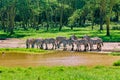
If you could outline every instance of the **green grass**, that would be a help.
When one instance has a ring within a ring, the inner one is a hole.
[[[120,56],[120,52],[113,52],[109,55]]]
[[[36,54],[42,54],[55,52],[51,50],[36,49],[34,48],[25,49],[27,48],[0,48],[0,52],[14,52],[18,53],[16,52],[21,53]]]
[[[120,78],[119,73],[120,75],[120,67],[106,67],[102,66],[90,67],[78,66],[80,67],[68,67],[60,66],[58,67],[33,67],[35,68],[30,67],[26,68],[22,68],[16,67],[17,68],[0,67],[0,80],[119,80]]]
[[[104,42],[120,42],[120,36],[119,38],[120,34],[120,30],[110,30],[111,36],[106,36],[106,30],[104,30],[100,32],[97,25],[96,27],[95,25],[95,29],[93,30],[91,30],[91,27],[87,27],[83,28],[84,27],[80,28],[74,28],[74,30],[71,30],[71,29],[67,27],[63,27],[62,31],[58,31],[58,30],[57,28],[51,29],[48,31],[47,31],[43,29],[41,29],[37,31],[33,29],[29,29],[28,31],[20,30],[15,30],[15,34],[11,35],[11,36],[6,33],[5,33],[2,31],[0,31],[0,39],[13,38],[20,38],[24,39],[32,37],[35,38],[40,38],[38,37],[44,38],[48,38],[52,37],[55,38],[57,36],[63,36],[68,37],[72,35],[73,34],[74,34],[79,38],[80,38],[84,35],[87,34],[92,37],[96,37],[97,36],[102,38]]]

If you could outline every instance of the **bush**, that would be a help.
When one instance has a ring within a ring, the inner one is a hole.
[[[113,66],[120,66],[120,60],[119,60],[115,62],[114,61]]]

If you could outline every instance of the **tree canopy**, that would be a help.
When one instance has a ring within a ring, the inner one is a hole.
[[[109,27],[110,21],[116,22],[119,23],[120,9],[120,1],[118,0],[79,0],[0,0],[0,29],[3,30],[11,35],[12,34],[14,33],[14,29],[18,28],[16,29],[22,28],[25,30],[32,28],[38,30],[42,27],[43,27],[47,30],[49,30],[50,27],[58,27],[59,29],[59,31],[61,31],[63,26],[70,26],[72,30],[75,26],[80,27],[84,27],[87,22],[85,21],[88,21],[92,23],[91,27],[92,26],[94,26],[94,24],[99,24],[100,26],[100,30],[103,30],[103,24],[106,24],[107,31],[106,35],[110,36]]]

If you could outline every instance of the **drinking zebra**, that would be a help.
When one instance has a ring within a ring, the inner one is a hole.
[[[97,37],[91,38],[90,37],[86,35],[87,36],[83,36],[83,38],[87,40],[90,46],[90,51],[93,50],[93,45],[97,45],[97,50],[101,50],[102,45],[103,47],[103,42],[101,38]]]

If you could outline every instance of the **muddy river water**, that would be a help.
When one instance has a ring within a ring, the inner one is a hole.
[[[31,54],[15,53],[16,52],[7,53],[5,52],[4,54],[0,53],[0,66],[14,67],[18,66],[27,67],[33,66],[31,67],[40,66],[77,66],[81,65],[90,66],[103,65],[108,66],[112,65],[115,61],[120,60],[120,56],[115,56],[107,55],[103,53],[91,53],[87,54],[89,53],[77,52],[61,51],[58,51],[54,53],[44,54]]]

